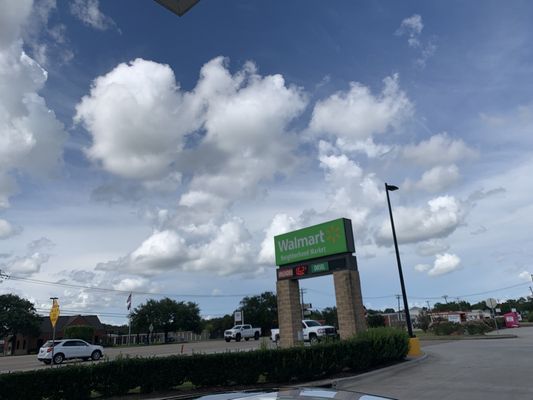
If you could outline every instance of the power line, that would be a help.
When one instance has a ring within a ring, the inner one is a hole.
[[[124,290],[91,286],[73,284],[64,282],[54,282],[11,275],[8,277],[13,280],[43,285],[47,285],[67,287],[88,290],[126,294],[132,293],[138,295],[140,295],[174,297],[206,298],[222,298],[241,297],[254,296],[250,293],[246,294],[181,294],[169,293],[151,292],[128,290]]]

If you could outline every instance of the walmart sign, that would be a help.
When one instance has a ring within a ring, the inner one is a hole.
[[[295,263],[301,261],[343,253],[353,253],[354,251],[352,228],[350,220],[342,218],[277,236],[274,238],[276,261],[277,266]]]

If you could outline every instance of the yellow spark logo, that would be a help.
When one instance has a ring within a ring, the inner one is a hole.
[[[339,226],[331,226],[326,229],[326,231],[325,236],[326,240],[332,244],[334,244],[339,240],[341,235]]]

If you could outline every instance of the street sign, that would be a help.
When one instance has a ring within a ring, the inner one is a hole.
[[[485,301],[486,306],[490,308],[490,309],[494,309],[498,303],[496,299],[492,298],[490,298],[486,300]]]
[[[54,298],[52,307],[50,311],[50,319],[52,327],[55,328],[56,324],[60,314],[59,305],[56,299],[55,300]]]

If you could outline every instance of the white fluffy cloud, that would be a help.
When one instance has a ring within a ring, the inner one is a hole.
[[[453,254],[447,253],[442,254],[437,254],[436,257],[433,268],[428,271],[428,275],[433,276],[437,276],[447,274],[452,272],[460,268],[460,261],[461,261],[459,257]]]
[[[164,272],[193,271],[210,271],[222,276],[240,273],[253,273],[258,272],[252,257],[254,253],[250,242],[251,236],[240,219],[234,218],[223,223],[219,226],[212,224],[197,237],[189,236],[185,233],[169,229],[161,231],[156,231],[136,249],[128,255],[117,260],[99,264],[97,270],[136,274],[147,277],[159,275]],[[189,232],[192,226],[187,226]]]
[[[218,57],[203,65],[196,87],[190,93],[181,91],[169,66],[141,59],[119,65],[107,74],[95,79],[91,91],[77,106],[76,121],[83,124],[92,136],[93,144],[87,151],[89,158],[101,164],[104,169],[118,176],[143,181],[145,185],[151,180],[151,187],[157,187],[157,181],[187,173],[192,176],[185,191],[179,200],[179,205],[197,212],[197,216],[205,215],[204,221],[224,211],[235,199],[255,194],[259,183],[273,179],[276,174],[288,173],[298,160],[293,153],[297,146],[296,137],[287,128],[291,121],[301,114],[306,105],[306,98],[299,88],[287,86],[281,75],[260,76],[254,64],[247,62],[240,71],[232,75],[228,69],[226,59]]]
[[[7,221],[3,219],[0,219],[0,240],[9,238],[21,232],[21,228],[13,225]]]
[[[196,126],[194,113],[186,113],[183,97],[176,84],[173,72],[169,66],[140,59],[127,63],[120,64],[107,74],[97,78],[93,84],[90,95],[85,96],[76,107],[75,121],[82,122],[93,137],[93,144],[87,151],[89,158],[95,161],[101,162],[103,168],[116,175],[129,178],[146,179],[162,178],[169,173],[178,153],[182,150],[184,136]]]
[[[431,136],[428,140],[425,140],[415,145],[414,144],[405,146],[403,150],[403,157],[407,160],[416,164],[425,166],[448,165],[466,159],[470,159],[477,156],[477,152],[466,145],[462,139],[451,139],[447,133],[442,133]]]
[[[55,245],[48,239],[43,237],[28,244],[26,254],[23,256],[16,256],[8,259],[6,263],[0,264],[3,269],[16,276],[23,277],[27,277],[39,272],[44,264],[49,260],[51,256],[49,252]]]
[[[43,87],[47,79],[47,72],[33,59],[22,50],[23,43],[20,37],[20,30],[31,12],[31,2],[22,1],[13,3],[1,2],[0,7],[0,25],[2,32],[0,42],[0,119],[0,206],[5,207],[9,206],[9,197],[16,192],[17,186],[13,176],[17,173],[45,176],[56,171],[62,160],[63,145],[67,138],[62,125],[56,118],[53,112],[47,108],[44,99],[37,94]]]
[[[299,223],[293,218],[285,214],[276,214],[274,217],[269,227],[265,231],[265,236],[262,242],[258,260],[261,263],[271,265],[275,265],[275,259],[274,236],[288,232],[300,228]]]
[[[369,88],[361,84],[352,82],[349,91],[336,93],[324,100],[318,101],[314,108],[309,127],[310,132],[316,135],[324,133],[334,135],[341,141],[343,148],[357,150],[368,148],[368,139],[377,134],[382,134],[393,128],[397,127],[412,115],[413,107],[406,95],[400,88],[398,74],[384,79],[384,87],[381,93],[377,95],[372,94]]]
[[[429,200],[427,208],[416,208],[396,207],[394,210],[394,218],[398,240],[401,243],[414,243],[426,240],[445,237],[452,233],[463,221],[465,214],[462,204],[452,196],[442,196]],[[390,222],[387,218],[381,226],[375,237],[376,243],[382,246],[390,246],[392,243],[392,236]]]
[[[416,253],[421,256],[432,256],[447,251],[450,247],[450,245],[440,239],[432,239],[418,244],[416,249]]]
[[[436,166],[425,172],[424,172],[419,181],[412,183],[407,181],[404,186],[407,190],[411,187],[415,189],[422,190],[432,193],[440,192],[446,189],[458,181],[460,177],[459,168],[453,164],[446,166]]]

